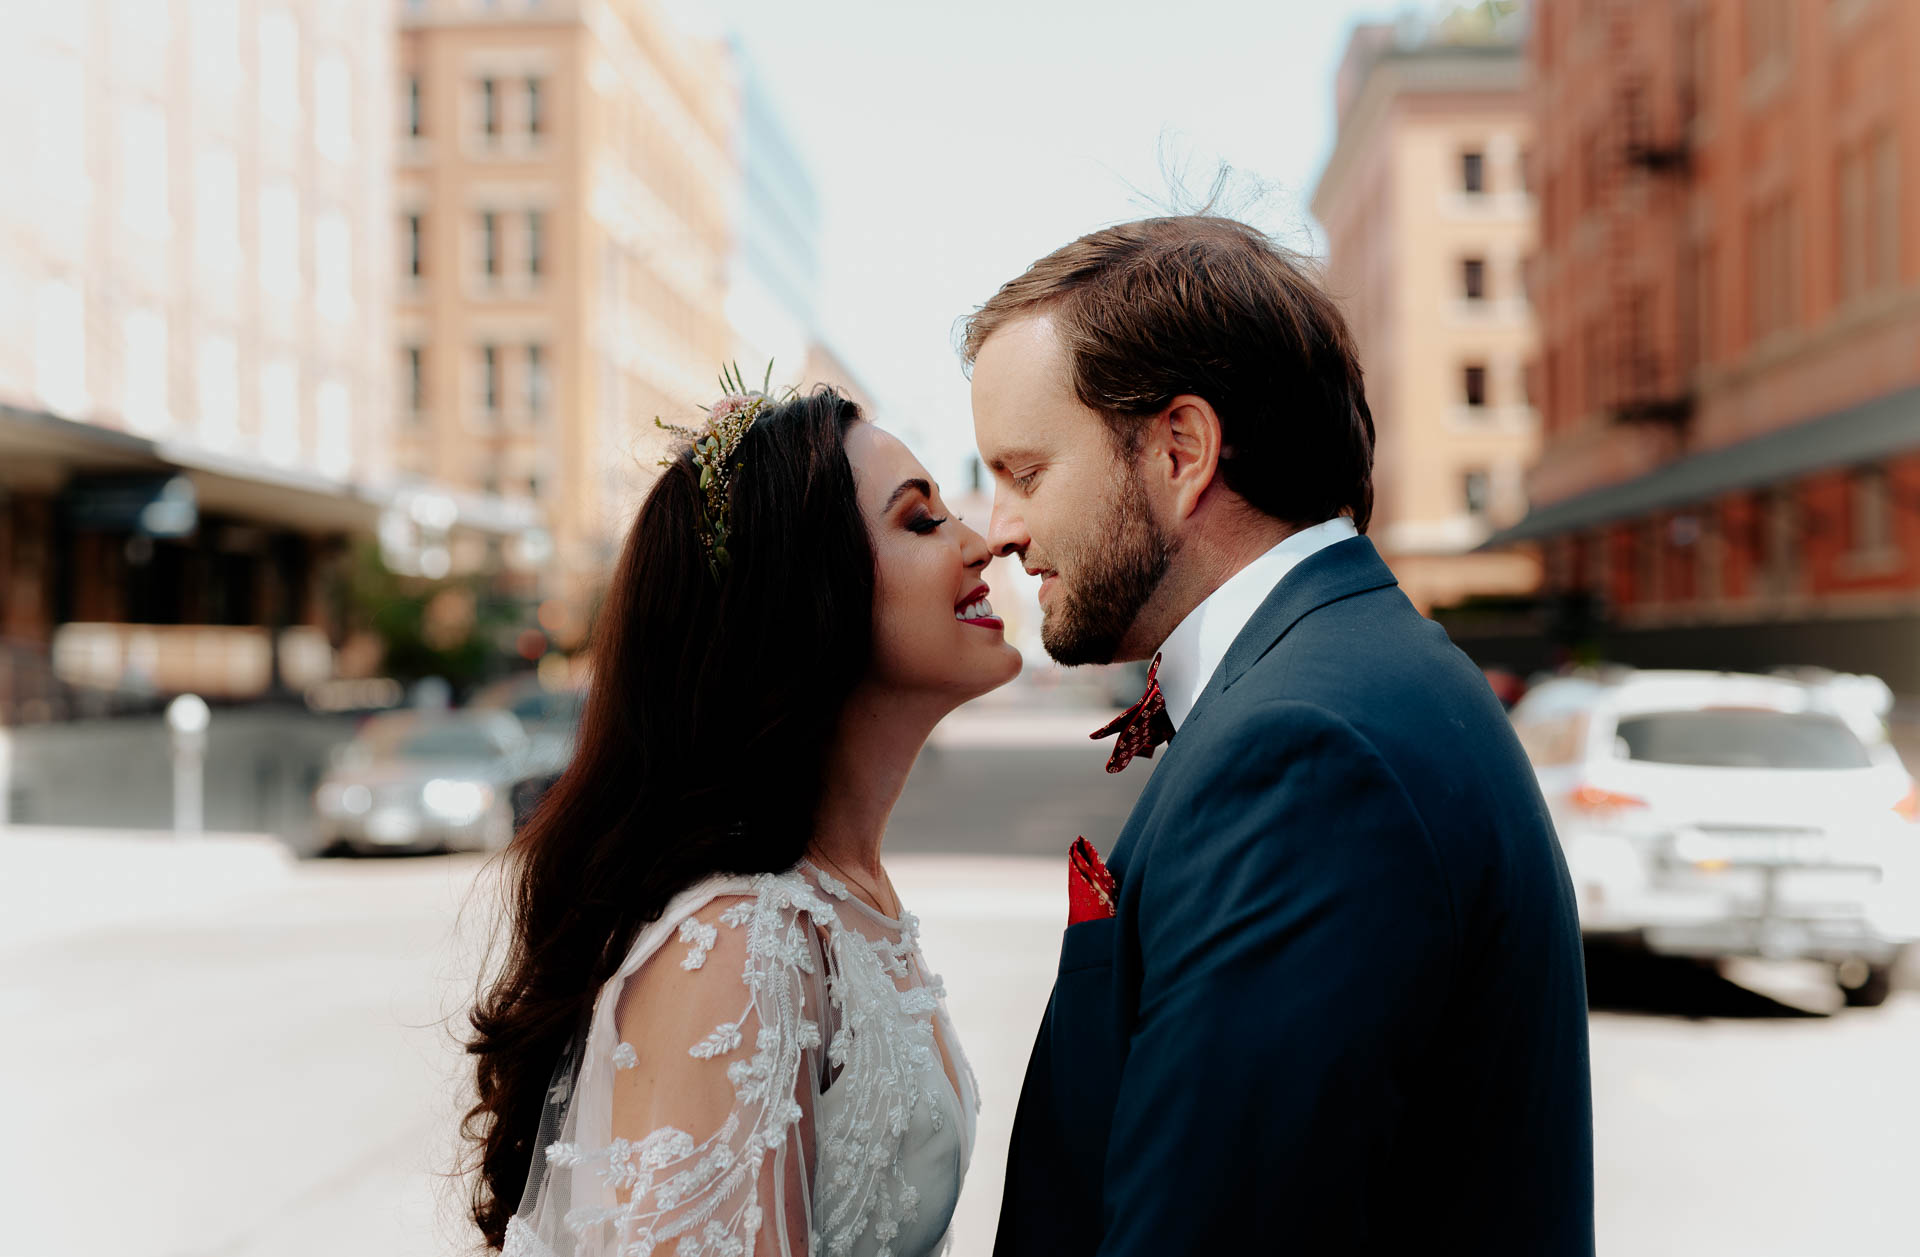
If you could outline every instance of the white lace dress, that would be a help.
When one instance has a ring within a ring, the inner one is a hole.
[[[524,1197],[507,1231],[504,1257],[803,1257],[922,1257],[942,1250],[974,1142],[978,1090],[945,1010],[943,987],[925,968],[911,912],[897,922],[873,910],[812,864],[805,862],[786,874],[712,879],[682,893],[640,936],[598,998],[583,1041],[557,1067]],[[616,1095],[621,1113],[648,1115],[615,1131]],[[646,1027],[620,1039],[619,1025]]]

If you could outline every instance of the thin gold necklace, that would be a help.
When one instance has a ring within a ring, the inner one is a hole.
[[[818,858],[826,861],[844,880],[853,884],[858,890],[862,891],[869,906],[881,915],[889,919],[898,919],[900,915],[897,893],[894,897],[896,907],[890,912],[882,903],[882,898],[878,892],[852,876],[840,865],[822,852],[814,852]]]

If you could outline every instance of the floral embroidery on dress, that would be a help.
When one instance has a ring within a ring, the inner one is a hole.
[[[813,1232],[795,1252],[894,1257],[892,1245],[919,1217],[923,1194],[902,1168],[916,1115],[935,1132],[944,1130],[941,1097],[947,1082],[934,1022],[945,992],[920,961],[917,919],[903,913],[898,938],[871,938],[842,919],[849,896],[844,885],[810,865],[806,872],[756,876],[741,887],[749,896],[726,907],[710,925],[689,914],[669,929],[690,948],[680,967],[699,971],[719,941],[719,928],[745,931],[744,1007],[686,1050],[695,1060],[723,1062],[735,1103],[724,1123],[704,1139],[667,1125],[636,1142],[618,1138],[599,1148],[563,1138],[544,1149],[548,1171],[573,1174],[564,1221],[581,1254],[632,1257],[671,1253],[684,1257],[746,1257],[779,1200],[762,1200],[763,1169],[769,1155],[794,1155],[796,1128],[810,1116],[794,1096],[808,1053],[821,1053],[833,1071],[817,1093],[807,1144],[813,1160],[807,1212]],[[547,1257],[535,1234],[516,1216],[506,1247],[516,1257]],[[622,1040],[600,1057],[619,1072],[638,1065],[635,1045]],[[957,1076],[978,1107],[977,1090],[956,1044],[949,1044]],[[808,979],[818,982],[829,1007],[813,1008]]]
[[[718,935],[717,926],[700,922],[697,918],[689,917],[680,924],[679,939],[690,944],[689,952],[682,962],[682,968],[691,971],[700,969],[704,964],[708,953],[715,945]]]

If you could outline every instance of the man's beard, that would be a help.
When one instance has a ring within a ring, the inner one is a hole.
[[[1080,545],[1061,552],[1051,566],[1061,574],[1058,604],[1042,617],[1041,644],[1055,661],[1066,666],[1112,663],[1123,640],[1170,567],[1175,545],[1152,517],[1137,471],[1129,467],[1123,474],[1105,518],[1085,535]],[[1072,572],[1072,584],[1064,578]]]

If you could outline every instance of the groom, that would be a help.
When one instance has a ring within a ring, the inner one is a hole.
[[[1071,925],[1016,1117],[996,1253],[1001,1257],[1215,1253],[1563,1255],[1594,1251],[1588,1034],[1580,940],[1569,879],[1530,767],[1478,670],[1409,604],[1367,537],[1374,433],[1353,345],[1335,305],[1258,232],[1228,219],[1180,216],[1110,227],[1060,248],[1002,287],[967,323],[976,439],[996,484],[989,543],[1042,578],[1043,644],[1064,665],[1159,658],[1153,691],[1108,766],[1173,737],[1106,862],[1117,883],[1112,917]]]

